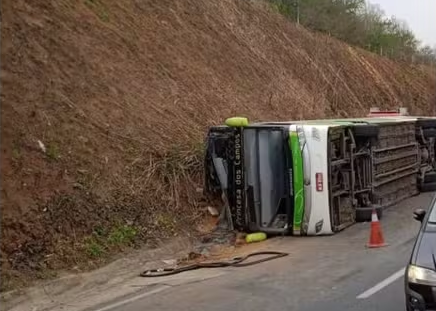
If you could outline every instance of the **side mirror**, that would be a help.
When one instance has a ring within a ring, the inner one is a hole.
[[[422,209],[416,209],[413,214],[415,215],[413,216],[415,220],[422,222],[426,214],[426,211]]]

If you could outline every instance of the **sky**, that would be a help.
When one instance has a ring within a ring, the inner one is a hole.
[[[436,0],[369,0],[370,3],[374,4],[378,4],[385,13],[386,16],[394,16],[406,22],[415,35],[423,44],[427,44],[433,47],[436,47]]]

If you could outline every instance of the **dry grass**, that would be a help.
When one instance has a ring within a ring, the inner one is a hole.
[[[2,146],[2,277],[2,289],[17,285],[16,280],[25,280],[46,275],[44,271],[54,271],[91,262],[91,267],[99,264],[94,255],[102,253],[91,238],[98,227],[112,233],[120,224],[135,227],[135,236],[128,239],[127,247],[148,243],[151,247],[155,240],[173,236],[191,228],[205,203],[195,189],[201,181],[202,142],[207,127],[233,115],[244,115],[252,120],[313,118],[327,116],[356,116],[365,114],[370,106],[388,107],[405,104],[415,113],[434,112],[436,79],[434,71],[396,63],[348,46],[331,38],[299,29],[258,1],[224,0],[220,1],[190,0],[132,1],[63,0],[55,1],[8,0],[2,3],[2,93],[1,124]],[[104,255],[121,250],[103,239]],[[38,146],[38,139],[48,148],[45,155]]]

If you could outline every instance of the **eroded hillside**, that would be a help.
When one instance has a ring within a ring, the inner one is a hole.
[[[2,32],[1,183],[2,217],[1,221],[2,289],[25,284],[28,279],[43,278],[60,269],[98,263],[109,254],[143,243],[153,246],[156,240],[185,232],[200,219],[204,203],[196,187],[201,186],[202,144],[206,128],[230,116],[243,115],[253,120],[275,120],[337,116],[357,116],[365,114],[371,106],[389,107],[404,105],[416,114],[435,113],[436,76],[431,70],[396,63],[344,44],[327,36],[312,33],[287,21],[261,1],[223,0],[219,1],[178,0],[142,1],[62,0],[55,1],[3,0]]]

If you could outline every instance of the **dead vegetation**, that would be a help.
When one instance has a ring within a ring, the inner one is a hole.
[[[143,244],[154,246],[156,241],[186,232],[201,219],[205,204],[196,189],[201,181],[203,138],[208,125],[221,123],[227,116],[244,115],[252,120],[312,118],[326,116],[358,116],[366,113],[371,106],[389,107],[403,105],[410,107],[414,114],[433,112],[436,81],[434,71],[396,63],[348,46],[327,36],[311,33],[290,23],[259,1],[224,0],[220,1],[169,0],[153,1],[133,1],[64,0],[54,1],[7,0],[3,4],[2,39],[1,176],[2,219],[1,224],[2,289],[25,285],[30,279],[52,277],[59,269],[93,267],[104,261],[110,254]]]

